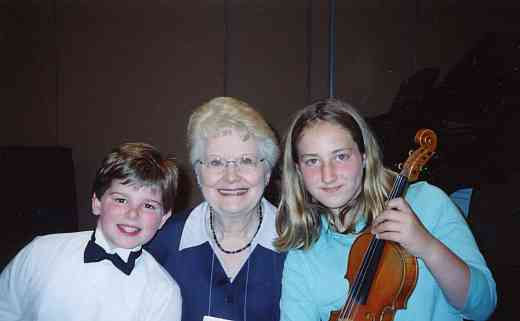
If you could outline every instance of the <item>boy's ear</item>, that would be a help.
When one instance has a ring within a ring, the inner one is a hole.
[[[92,206],[92,213],[97,216],[98,215],[100,215],[101,211],[101,203],[99,199],[97,197],[95,193],[93,193],[92,198],[92,202],[91,200]]]
[[[168,212],[162,216],[160,224],[158,229],[161,229],[162,227],[170,216],[171,216],[171,211]]]

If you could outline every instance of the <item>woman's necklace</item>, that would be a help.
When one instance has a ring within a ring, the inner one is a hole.
[[[210,205],[210,228],[212,233],[213,239],[218,248],[223,252],[227,254],[234,254],[239,253],[250,247],[254,239],[258,233],[263,219],[263,217],[262,208],[260,204],[258,208],[259,219],[259,223],[257,228],[253,236],[249,242],[244,246],[243,247],[236,250],[228,250],[224,249],[217,239],[213,223],[213,218],[214,214],[213,209]]]

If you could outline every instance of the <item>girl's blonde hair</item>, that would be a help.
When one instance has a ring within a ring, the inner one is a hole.
[[[285,141],[282,169],[282,195],[276,222],[276,226],[279,237],[275,241],[275,245],[279,250],[284,251],[295,248],[307,249],[318,240],[320,234],[322,214],[329,222],[343,222],[346,215],[353,216],[352,222],[356,222],[360,215],[366,217],[367,227],[376,215],[382,211],[389,191],[391,187],[395,173],[383,167],[381,152],[375,137],[363,117],[350,105],[340,100],[330,98],[316,101],[297,113],[289,129]],[[361,191],[356,199],[350,200],[337,217],[327,208],[313,199],[311,195],[306,191],[301,174],[298,168],[298,156],[297,145],[305,130],[320,121],[337,125],[349,132],[361,153],[366,155],[366,162]],[[352,232],[354,227],[352,223],[344,232]]]

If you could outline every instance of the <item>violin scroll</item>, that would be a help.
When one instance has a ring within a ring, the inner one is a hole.
[[[415,136],[415,141],[420,147],[413,151],[411,151],[410,155],[402,167],[401,175],[407,177],[408,181],[412,182],[418,179],[422,168],[433,156],[437,147],[437,135],[433,130],[429,129],[420,129]]]

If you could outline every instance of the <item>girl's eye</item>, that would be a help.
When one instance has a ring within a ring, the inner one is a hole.
[[[316,158],[309,158],[304,160],[304,164],[309,167],[314,167],[319,165],[319,160]]]
[[[345,153],[341,153],[336,155],[336,160],[341,161],[345,161],[349,159],[350,157],[350,155]]]

